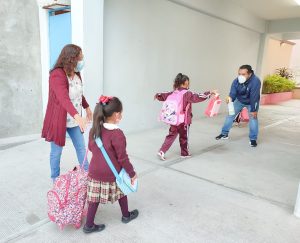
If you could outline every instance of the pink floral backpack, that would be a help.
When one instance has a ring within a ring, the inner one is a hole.
[[[72,170],[63,175],[60,176],[56,179],[52,190],[48,191],[47,195],[48,201],[48,216],[50,220],[54,222],[62,229],[67,225],[72,225],[77,229],[81,227],[81,222],[84,215],[84,208],[86,203],[87,191],[87,173],[84,169],[83,165],[86,163],[88,150],[87,151],[84,160],[81,166],[77,166]]]
[[[160,121],[161,121],[170,125],[174,125],[176,126],[185,122],[185,119],[186,115],[183,110],[183,97],[187,90],[181,90],[183,91],[175,90],[172,94],[168,96],[166,100],[164,101],[159,117]]]

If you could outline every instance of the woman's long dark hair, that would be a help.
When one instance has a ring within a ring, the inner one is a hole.
[[[79,58],[80,54],[82,51],[82,49],[78,46],[73,44],[69,44],[65,46],[64,46],[52,70],[56,69],[57,68],[63,68],[68,76],[71,76],[74,72],[75,68],[77,65]]]
[[[103,125],[106,119],[107,118],[111,117],[115,112],[122,112],[123,109],[121,101],[116,97],[112,97],[108,102],[104,104],[100,102],[97,104],[94,110],[93,119],[93,125],[90,132],[92,137],[95,139],[98,137],[102,138],[101,137],[101,136]]]
[[[175,78],[173,87],[175,91],[175,89],[177,89],[187,81],[189,81],[189,77],[188,76],[181,73],[179,73]]]

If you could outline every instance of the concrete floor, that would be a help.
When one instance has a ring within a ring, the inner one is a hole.
[[[98,234],[84,235],[81,230],[75,230],[71,226],[62,231],[47,219],[46,194],[50,187],[48,160],[49,145],[40,139],[6,147],[3,143],[0,152],[0,190],[1,194],[0,211],[0,239],[4,242],[120,242],[223,242],[268,242],[273,243],[300,242],[300,220],[292,216],[300,175],[300,113],[300,100],[294,100],[274,106],[262,106],[260,113],[260,130],[259,147],[251,148],[248,143],[248,126],[233,127],[229,141],[215,141],[214,136],[218,135],[225,115],[211,119],[203,118],[193,123],[190,134],[191,159],[183,160],[179,158],[179,147],[177,142],[167,155],[168,160],[162,163],[154,156],[168,131],[166,127],[147,131],[142,134],[132,134],[128,136],[128,151],[141,180],[139,192],[129,196],[129,207],[140,209],[140,217],[126,226],[120,222],[120,211],[117,204],[103,206],[97,215],[96,222],[107,224],[106,230]],[[72,167],[76,158],[73,147],[69,141],[63,153],[62,171],[66,171]]]

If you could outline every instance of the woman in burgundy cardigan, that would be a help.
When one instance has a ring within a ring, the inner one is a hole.
[[[82,117],[82,108],[86,109],[87,120],[92,120],[92,113],[86,100],[83,94],[83,87],[81,79],[80,72],[83,67],[83,56],[81,48],[72,44],[70,44],[65,46],[62,50],[54,67],[50,72],[49,83],[49,95],[47,108],[42,131],[42,137],[51,143],[50,161],[51,173],[51,177],[53,180],[60,175],[60,160],[63,147],[65,145],[66,135],[67,131],[76,150],[77,156],[79,163],[83,162],[86,149],[85,148],[84,139],[82,134],[86,126],[86,119]],[[84,168],[88,170],[88,164],[86,163]]]

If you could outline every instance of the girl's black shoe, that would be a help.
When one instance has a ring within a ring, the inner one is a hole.
[[[139,211],[136,209],[130,212],[129,213],[129,217],[124,217],[123,215],[122,219],[123,224],[124,223],[128,223],[133,220],[137,218],[139,214]]]
[[[103,224],[97,225],[95,223],[93,227],[89,227],[85,225],[83,228],[83,232],[86,233],[100,232],[101,231],[105,229],[105,225]]]

